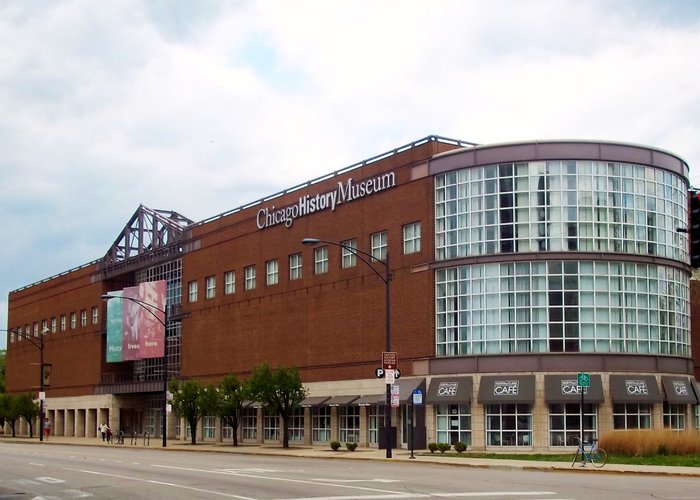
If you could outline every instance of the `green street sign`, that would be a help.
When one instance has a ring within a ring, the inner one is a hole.
[[[586,373],[578,373],[577,378],[577,380],[578,386],[583,387],[590,387],[590,374]]]

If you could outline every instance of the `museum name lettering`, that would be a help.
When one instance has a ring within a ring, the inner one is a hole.
[[[358,199],[396,186],[395,172],[391,172],[355,183],[351,177],[345,182],[338,182],[336,190],[314,195],[307,195],[300,197],[297,203],[283,208],[269,207],[260,209],[257,214],[256,221],[258,229],[262,229],[276,225],[283,224],[287,227],[291,227],[295,219],[323,210],[329,210],[334,211],[338,205]]]

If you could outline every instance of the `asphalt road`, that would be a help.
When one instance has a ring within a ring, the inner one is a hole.
[[[0,448],[0,498],[29,499],[69,499],[90,497],[112,499],[175,499],[226,498],[260,500],[316,500],[452,498],[523,499],[596,499],[635,500],[649,498],[675,500],[700,499],[700,478],[627,474],[589,474],[494,468],[479,468],[408,462],[401,463],[366,460],[331,460],[202,452],[184,452],[114,447],[44,446],[16,443],[1,443]]]

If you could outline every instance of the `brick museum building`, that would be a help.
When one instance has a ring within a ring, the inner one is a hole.
[[[258,364],[298,368],[309,395],[291,421],[290,444],[327,445],[331,440],[354,441],[365,447],[384,447],[387,384],[394,374],[390,416],[397,447],[406,447],[412,426],[416,450],[432,442],[465,442],[474,450],[556,451],[573,444],[582,427],[588,438],[616,429],[697,429],[700,424],[696,364],[698,327],[691,329],[691,311],[699,306],[689,255],[689,167],[679,156],[653,147],[598,141],[538,141],[481,145],[431,136],[202,221],[193,221],[174,211],[139,206],[102,257],[9,293],[6,385],[9,393],[37,392],[39,377],[46,395],[42,406],[57,435],[95,437],[99,423],[160,438],[165,376],[216,384],[231,372],[244,380]],[[107,293],[148,282],[165,280],[167,293],[166,357],[110,363],[106,358]],[[280,443],[280,420],[252,401],[245,408],[239,433],[243,444]],[[231,440],[231,430],[214,415],[202,417],[197,434],[204,441]],[[167,411],[167,440],[186,440],[190,434],[183,419]],[[396,352],[397,373],[378,379],[384,352]],[[19,434],[28,434],[26,423],[20,424]]]

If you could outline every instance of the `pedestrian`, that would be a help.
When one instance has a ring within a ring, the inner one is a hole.
[[[102,441],[104,442],[106,441],[107,431],[107,425],[103,422],[100,427],[100,431],[102,436]]]
[[[48,441],[51,429],[51,423],[48,417],[46,417],[44,422],[43,425],[43,430],[45,438]]]
[[[109,443],[111,443],[112,435],[112,431],[110,427],[108,426],[107,425],[106,435],[108,444]]]

